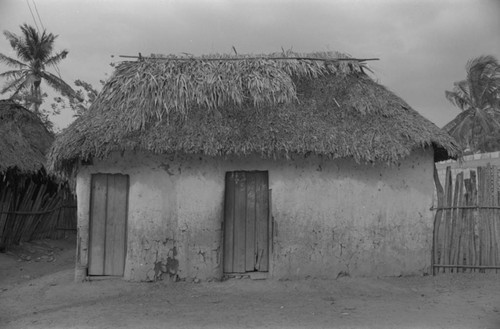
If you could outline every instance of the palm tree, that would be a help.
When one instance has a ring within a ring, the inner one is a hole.
[[[18,36],[8,31],[4,31],[4,34],[11,46],[16,52],[18,59],[12,58],[0,53],[0,61],[14,69],[0,74],[0,78],[7,78],[7,83],[0,91],[1,94],[12,92],[11,98],[15,98],[21,92],[29,90],[28,95],[23,99],[28,107],[33,104],[33,111],[38,114],[40,113],[39,109],[42,102],[41,82],[44,81],[55,90],[65,95],[74,95],[75,93],[71,87],[59,77],[46,70],[47,67],[54,67],[67,56],[68,51],[64,50],[54,54],[53,51],[54,42],[57,36],[44,30],[41,34],[34,28],[26,24],[20,26],[23,35]]]
[[[500,124],[498,120],[500,109],[500,66],[498,60],[492,56],[481,56],[468,61],[466,67],[467,74],[466,79],[455,83],[452,91],[445,91],[445,96],[449,101],[462,110],[460,114],[443,128],[465,146],[474,151],[479,147],[481,137],[483,139],[491,133],[497,133],[500,129]]]

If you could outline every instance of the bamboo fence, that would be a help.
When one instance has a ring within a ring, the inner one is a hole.
[[[434,226],[433,251],[432,255],[433,273],[484,272],[498,272],[500,268],[500,252],[499,248],[500,228],[500,204],[499,171],[497,166],[491,166],[489,163],[484,167],[469,170],[468,178],[464,178],[464,172],[459,172],[453,182],[451,168],[447,166],[446,171],[444,189],[439,180],[436,168],[434,174],[438,204],[436,210]]]
[[[47,238],[58,239],[63,238],[69,231],[76,230],[76,204],[74,196],[70,193],[68,187],[62,184],[57,184],[47,179],[40,179],[40,176],[18,176],[14,179],[10,179],[4,174],[0,174],[0,249],[5,249],[14,244],[24,241]]]

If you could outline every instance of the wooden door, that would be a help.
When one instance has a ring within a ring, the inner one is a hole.
[[[126,237],[129,179],[128,175],[115,174],[93,174],[91,181],[90,227],[89,269],[88,275],[122,276],[124,271],[126,248]]]
[[[269,206],[268,173],[263,171],[255,171],[249,172],[242,171],[238,172],[227,172],[226,177],[224,231],[224,273],[240,273],[258,271],[264,272],[268,271],[269,261]]]

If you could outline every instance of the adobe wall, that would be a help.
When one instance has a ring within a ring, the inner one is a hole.
[[[349,159],[333,160],[315,156],[290,160],[264,160],[252,155],[244,159],[231,158],[227,159],[200,156],[157,156],[147,153],[116,155],[80,169],[77,179],[79,241],[76,277],[85,276],[87,264],[90,184],[91,173],[121,173],[130,175],[127,246],[125,279],[137,281],[155,280],[170,275],[186,279],[218,279],[222,277],[222,231],[225,172],[241,170],[267,170],[269,174],[269,187],[272,191],[272,213],[274,224],[272,252],[270,256],[270,276],[277,278],[293,278],[316,277],[335,278],[341,271],[357,276],[393,275],[423,273],[430,268],[433,214],[430,210],[434,188],[433,183],[433,154],[431,149],[416,152],[395,166],[358,164]]]

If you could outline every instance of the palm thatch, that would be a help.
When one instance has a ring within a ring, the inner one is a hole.
[[[438,159],[457,156],[460,151],[458,144],[447,134],[415,111],[401,99],[365,74],[366,67],[364,63],[341,54],[328,52],[302,55],[287,53],[288,58],[282,58],[284,54],[253,57],[220,55],[208,57],[192,58],[168,56],[160,59],[141,59],[137,61],[121,63],[88,112],[73,123],[57,138],[49,157],[50,169],[69,174],[79,160],[107,157],[112,151],[147,150],[158,154],[169,153],[205,154],[211,156],[245,155],[255,153],[265,157],[276,157],[315,154],[336,158],[351,157],[358,161],[394,163],[417,148],[433,147],[438,151]]]
[[[45,166],[46,158],[45,156],[54,140],[53,134],[46,129],[42,122],[36,115],[17,103],[9,100],[0,100],[0,172],[3,172],[10,168],[18,170],[22,172],[34,173],[41,169]]]

